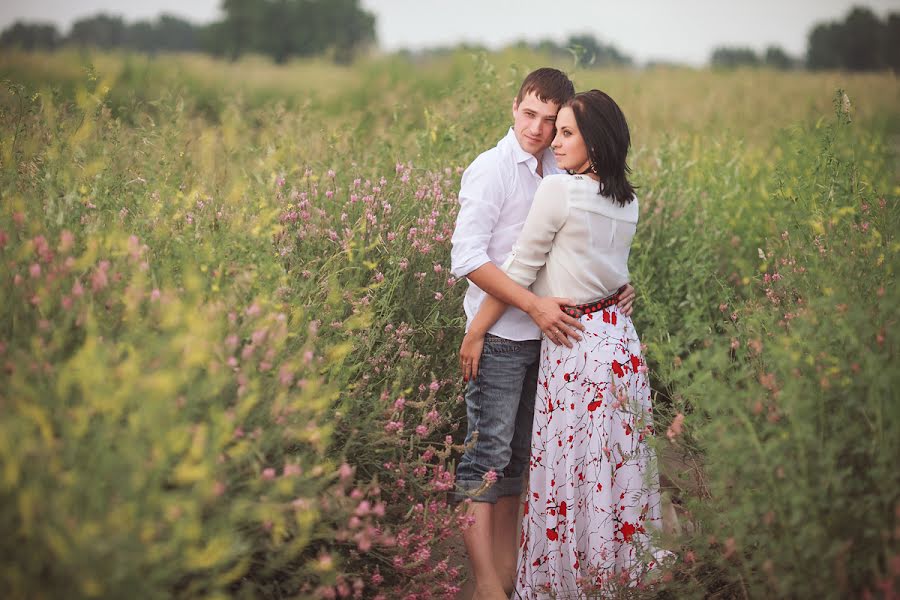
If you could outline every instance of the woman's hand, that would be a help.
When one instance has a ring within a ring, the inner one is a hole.
[[[470,330],[465,336],[460,349],[460,363],[465,383],[477,376],[480,359],[484,344],[484,335]]]
[[[633,287],[629,282],[624,286],[624,290],[619,295],[618,308],[624,315],[630,317],[633,311],[633,305],[635,298],[635,291]]]

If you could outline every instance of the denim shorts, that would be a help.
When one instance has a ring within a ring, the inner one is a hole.
[[[466,449],[456,469],[456,489],[451,498],[458,501],[469,497],[474,501],[495,503],[500,496],[520,496],[530,456],[532,424],[541,344],[540,340],[512,341],[487,333],[476,377],[470,381],[466,392],[467,420]],[[496,483],[485,486],[485,475],[491,470],[497,475]]]

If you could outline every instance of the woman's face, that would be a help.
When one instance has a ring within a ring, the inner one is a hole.
[[[570,171],[581,172],[590,166],[587,148],[578,128],[572,108],[567,106],[560,109],[556,121],[556,135],[551,145],[559,167]]]

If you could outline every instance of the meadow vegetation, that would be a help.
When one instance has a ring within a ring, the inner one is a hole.
[[[529,70],[553,60],[520,48],[492,55],[459,53],[418,62],[387,56],[340,67],[310,60],[278,66],[250,57],[232,64],[194,55],[147,56],[70,51],[0,55],[0,525],[0,584],[9,598],[99,597],[380,598],[454,598],[466,575],[456,543],[467,517],[445,501],[466,428],[456,354],[464,323],[460,302],[466,285],[447,272],[461,171],[505,133],[517,85]],[[670,526],[661,541],[679,557],[655,582],[614,592],[621,598],[806,598],[893,597],[900,582],[900,422],[898,340],[900,85],[894,75],[665,68],[584,70],[564,64],[580,90],[598,86],[616,98],[632,125],[632,166],[642,214],[629,266],[638,295],[634,318],[652,371],[657,434]]]

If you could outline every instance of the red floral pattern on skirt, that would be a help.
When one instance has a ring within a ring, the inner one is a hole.
[[[572,349],[543,341],[533,428],[529,481],[517,574],[517,598],[581,598],[587,590],[605,589],[610,583],[633,583],[654,564],[656,553],[650,545],[650,529],[660,526],[658,479],[655,456],[647,441],[653,432],[649,384],[638,338],[630,319],[614,307],[580,317],[586,329]]]

